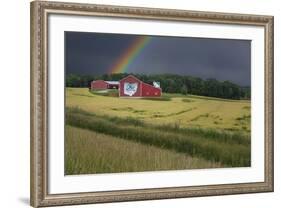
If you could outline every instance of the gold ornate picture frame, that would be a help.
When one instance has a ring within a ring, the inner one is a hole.
[[[150,8],[135,8],[131,7],[69,3],[35,1],[31,3],[31,201],[31,205],[35,207],[85,204],[145,200],[176,198],[221,195],[266,192],[273,192],[273,150],[273,17],[257,15],[220,13],[212,12],[174,10]],[[259,44],[263,45],[264,63],[264,108],[263,112],[264,120],[264,135],[258,135],[262,138],[264,146],[264,165],[263,169],[264,181],[252,182],[199,185],[165,187],[134,189],[112,190],[95,191],[63,193],[50,193],[50,172],[49,168],[50,162],[50,146],[49,141],[50,131],[49,114],[50,72],[49,60],[50,52],[48,47],[50,27],[49,15],[66,15],[79,18],[84,17],[125,18],[127,19],[168,22],[193,23],[213,25],[220,24],[231,26],[241,26],[258,27],[264,30],[264,42]]]

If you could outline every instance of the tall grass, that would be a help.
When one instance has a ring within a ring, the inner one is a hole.
[[[212,134],[204,132],[205,134],[199,131],[194,131],[188,134],[188,130],[175,131],[175,128],[170,127],[170,128],[147,126],[140,121],[133,119],[124,120],[117,117],[110,118],[109,116],[98,116],[94,114],[86,112],[76,108],[67,108],[66,119],[67,124],[74,126],[117,137],[138,142],[140,143],[147,144],[187,154],[191,156],[200,157],[210,161],[217,162],[233,167],[250,166],[250,143],[243,143],[239,142],[235,143],[233,138],[228,140],[226,134],[223,140],[215,139],[215,135],[211,136]]]
[[[185,154],[163,149],[158,147],[150,146],[130,141],[115,138],[109,135],[102,134],[87,130],[69,126],[66,126],[66,138],[65,143],[66,147],[65,158],[65,174],[69,175],[72,174],[82,174],[105,173],[148,171],[162,170],[208,168],[221,167],[220,163],[214,163],[198,158],[189,156]]]
[[[241,144],[250,145],[251,141],[250,136],[248,133],[236,131],[234,132],[221,130],[217,130],[208,128],[180,128],[179,125],[156,125],[148,124],[138,119],[131,117],[121,117],[104,115],[100,116],[90,112],[88,112],[76,107],[67,107],[66,110],[67,113],[76,113],[100,118],[122,125],[131,125],[138,126],[160,130],[167,132],[182,134],[188,136],[201,136],[207,139],[217,140],[218,142],[222,142],[232,144]]]

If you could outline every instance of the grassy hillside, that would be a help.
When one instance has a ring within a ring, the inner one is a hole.
[[[161,99],[135,99],[115,97],[116,92],[91,92],[85,88],[66,88],[66,109],[65,170],[65,174],[104,173],[182,169],[222,167],[246,167],[251,165],[251,145],[250,132],[251,110],[249,101],[241,101],[221,99],[198,96],[185,96],[178,94],[164,94]]]
[[[138,119],[147,123],[173,125],[180,127],[195,127],[237,131],[250,132],[251,127],[250,123],[251,113],[250,101],[243,101],[220,99],[198,96],[185,96],[177,94],[163,94],[164,98],[170,98],[162,100],[140,99],[130,99],[107,96],[103,96],[96,94],[90,93],[87,88],[66,88],[66,106],[71,107],[78,107],[86,111],[94,113],[98,115],[108,115],[126,118],[127,117],[132,117]]]
[[[200,168],[210,168],[221,167],[220,163],[211,162],[200,158],[192,157],[182,153],[179,153],[161,148],[116,138],[108,135],[98,133],[91,131],[69,126],[66,126],[66,139],[65,143],[66,147],[65,157],[66,155],[65,172],[67,175],[78,174],[121,172],[148,171],[155,170],[191,169]]]
[[[123,119],[116,117],[100,116],[75,108],[67,108],[66,120],[67,124],[78,127],[91,130],[95,132],[107,134],[115,137],[137,142],[175,151],[197,157],[200,157],[212,161],[219,162],[227,166],[249,166],[250,162],[250,140],[247,136],[240,134],[224,134],[223,136],[213,137],[212,134],[207,131],[194,131],[194,129],[184,129],[178,130],[173,127],[163,126],[147,125],[140,121],[131,118]]]

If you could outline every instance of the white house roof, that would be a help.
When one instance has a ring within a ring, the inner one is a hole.
[[[106,83],[114,85],[119,85],[119,81],[105,81]]]

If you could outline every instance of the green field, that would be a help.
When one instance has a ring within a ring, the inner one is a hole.
[[[199,158],[189,156],[185,154],[152,146],[148,146],[140,143],[118,139],[114,137],[98,133],[91,131],[69,126],[66,126],[66,157],[68,158],[66,166],[66,172],[69,174],[94,173],[115,172],[124,172],[158,170],[185,169],[222,167],[219,163],[215,163]]]
[[[114,92],[91,92],[85,88],[66,88],[66,147],[65,168],[66,174],[100,173],[142,171],[220,167],[240,167],[250,166],[250,126],[251,114],[250,101],[228,100],[191,95],[187,96],[176,94],[164,94],[161,99],[135,99],[114,97]]]

